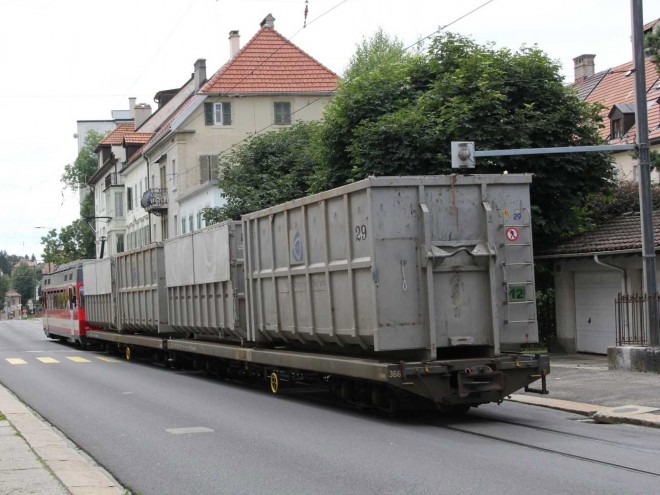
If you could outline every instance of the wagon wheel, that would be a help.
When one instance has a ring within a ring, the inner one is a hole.
[[[270,375],[270,389],[273,394],[277,394],[279,390],[279,377],[277,373],[273,371]]]

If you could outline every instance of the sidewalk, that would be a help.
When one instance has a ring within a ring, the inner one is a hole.
[[[598,355],[573,354],[569,355],[551,355],[551,372],[547,379],[548,396],[522,392],[512,395],[510,400],[589,416],[597,422],[606,423],[627,423],[660,428],[660,374],[613,370],[608,370],[607,357]]]
[[[62,435],[29,409],[0,384],[0,495],[24,495],[28,494],[41,495],[121,495],[127,493],[108,473],[86,456]]]

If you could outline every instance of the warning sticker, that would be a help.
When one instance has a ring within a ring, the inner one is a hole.
[[[519,237],[519,232],[517,228],[513,227],[510,227],[505,230],[506,239],[511,242],[517,241]]]

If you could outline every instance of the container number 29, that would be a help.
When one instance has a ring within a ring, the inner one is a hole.
[[[357,242],[364,241],[367,239],[367,229],[366,225],[359,225],[355,227],[355,237]]]

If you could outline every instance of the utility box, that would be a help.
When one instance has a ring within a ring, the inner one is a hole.
[[[165,256],[168,261],[166,271],[169,325],[175,330],[199,335],[209,335],[230,339],[246,339],[242,228],[240,222],[227,221],[181,236],[165,241],[164,246]]]
[[[373,178],[243,216],[248,306],[248,340],[284,342],[305,346],[345,349],[362,347],[364,353],[410,350],[413,357],[432,360],[442,353],[441,349],[463,347],[466,355],[498,355],[500,344],[538,341],[535,299],[529,187],[531,175],[496,175],[401,177]]]

